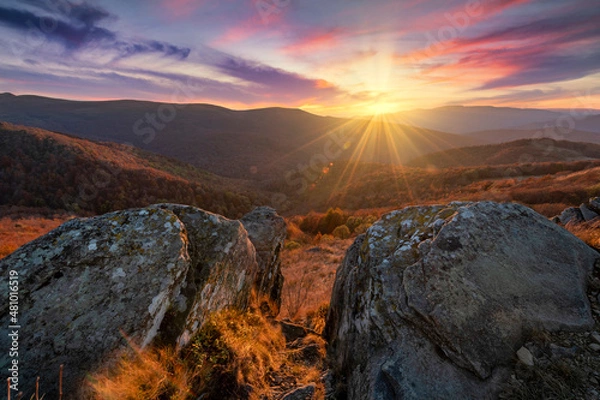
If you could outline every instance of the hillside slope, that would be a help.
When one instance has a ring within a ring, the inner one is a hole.
[[[480,140],[480,141],[492,144],[509,142],[522,139],[534,139],[547,138],[557,140],[566,140],[572,142],[579,142],[600,144],[600,133],[590,132],[578,130],[574,130],[563,134],[558,131],[558,129],[550,130],[540,129],[499,129],[474,132],[467,135],[466,136]]]
[[[98,143],[34,128],[0,123],[0,206],[42,207],[79,213],[101,213],[119,209],[142,206],[164,201],[192,204],[233,217],[239,216],[265,200],[260,195],[248,189],[243,182],[222,178],[198,169],[190,165],[127,146],[109,143]]]
[[[600,159],[600,145],[585,143],[577,143],[566,141],[557,141],[550,139],[525,139],[507,143],[453,149],[426,155],[413,160],[407,165],[417,167],[433,167],[437,168],[464,167],[491,165],[499,165],[546,162],[569,162],[596,159]]]
[[[489,200],[503,202],[515,201],[531,207],[549,217],[558,214],[568,207],[579,205],[592,197],[600,196],[600,160],[585,160],[569,162],[555,162],[490,166],[459,167],[429,170],[421,168],[375,164],[338,164],[334,166],[308,189],[302,198],[304,207],[297,210],[301,214],[310,211],[310,207],[315,210],[322,210],[331,207],[338,207],[350,210],[381,208],[387,210],[418,204],[437,204],[454,201],[472,201]]]
[[[451,148],[482,144],[478,139],[403,125],[390,124],[377,120],[352,120],[317,116],[297,109],[272,108],[242,111],[237,111],[206,104],[177,105],[125,100],[119,101],[87,102],[60,100],[34,96],[16,96],[9,94],[0,94],[0,120],[61,132],[89,139],[126,143],[189,163],[219,175],[238,178],[259,180],[279,178],[303,165],[319,163],[318,169],[335,160],[352,159],[369,162],[402,163],[416,156]]]

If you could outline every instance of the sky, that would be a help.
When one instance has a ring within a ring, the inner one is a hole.
[[[185,103],[210,103],[236,109],[276,106],[297,107],[322,115],[354,116],[451,105],[485,105],[530,108],[600,108],[600,3],[596,0],[451,0],[443,1],[403,0],[388,1],[374,0],[107,0],[85,1],[51,0],[1,0],[0,13],[0,91],[81,100],[133,99]]]

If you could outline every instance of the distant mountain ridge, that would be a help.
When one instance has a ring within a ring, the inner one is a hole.
[[[481,144],[478,139],[404,125],[390,125],[377,120],[354,120],[317,116],[298,109],[272,108],[238,111],[207,104],[178,105],[126,100],[93,102],[61,100],[35,96],[17,96],[5,94],[0,96],[0,120],[66,133],[89,139],[131,144],[137,147],[187,162],[219,175],[236,178],[259,180],[280,179],[288,174],[308,169],[317,171],[338,160],[350,159],[362,161],[401,164],[419,155],[451,148]]]
[[[576,143],[568,141],[558,141],[550,139],[523,139],[506,143],[452,149],[423,156],[415,159],[408,164],[409,166],[425,168],[429,167],[440,168],[504,165],[549,162],[567,162],[593,160],[600,160],[600,144]]]
[[[542,128],[537,128],[533,129],[503,129],[489,130],[470,133],[465,135],[479,140],[482,142],[493,144],[510,142],[522,139],[536,139],[547,138],[555,140],[564,140],[572,142],[591,143],[600,144],[600,133],[582,131],[578,130],[569,130],[565,131],[557,129],[551,128],[546,129]]]
[[[518,129],[538,129],[548,125],[554,126],[558,123],[565,123],[564,119],[572,116],[572,111],[532,109],[513,108],[507,107],[475,106],[448,106],[431,109],[418,109],[392,114],[390,117],[397,122],[414,125],[425,128],[458,134],[468,134],[480,131]],[[568,121],[569,126],[576,130],[585,131],[600,132],[600,116],[593,114],[600,114],[600,110],[586,110],[582,113],[577,110],[576,117]]]

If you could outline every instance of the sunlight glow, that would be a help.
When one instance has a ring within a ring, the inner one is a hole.
[[[368,115],[381,116],[381,115],[393,113],[398,111],[397,106],[393,104],[387,103],[375,103],[368,107]]]

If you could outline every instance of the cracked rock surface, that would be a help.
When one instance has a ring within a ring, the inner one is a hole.
[[[589,329],[594,323],[586,291],[587,279],[600,255],[567,231],[522,205],[481,202],[405,208],[386,215],[355,241],[337,272],[326,329],[332,366],[336,377],[350,399],[401,399],[442,398],[483,399],[497,397],[501,382],[505,381],[516,353],[534,330],[573,331]]]
[[[256,250],[243,224],[193,207],[171,204],[161,204],[146,208],[119,211],[92,218],[71,220],[51,232],[24,246],[0,261],[0,284],[6,289],[10,270],[17,271],[19,279],[19,307],[18,322],[21,326],[19,340],[20,388],[28,399],[35,386],[36,377],[41,376],[41,391],[48,398],[57,398],[57,379],[60,364],[64,364],[65,399],[77,398],[77,391],[88,373],[107,361],[114,352],[127,346],[126,338],[143,347],[152,344],[185,345],[204,322],[209,313],[228,307],[244,309],[249,305],[253,291],[258,287],[257,276],[259,271]],[[4,303],[0,309],[0,323],[5,327],[11,324],[8,304]],[[12,361],[5,351],[0,357],[0,369],[5,370]],[[285,223],[263,228],[272,231],[285,235]],[[0,348],[10,348],[9,337],[1,335]],[[260,249],[267,258],[267,247]],[[272,255],[274,267],[278,255]],[[275,276],[276,271],[262,271]]]

